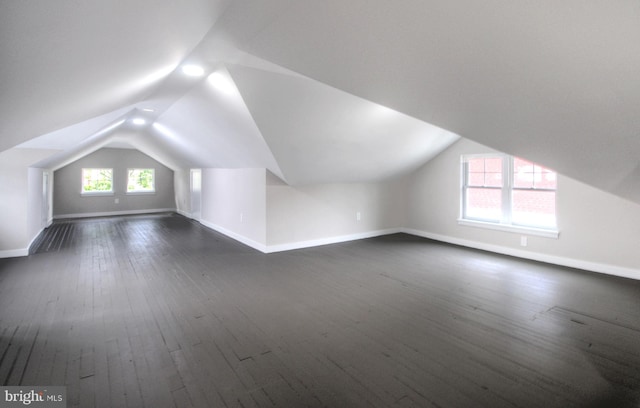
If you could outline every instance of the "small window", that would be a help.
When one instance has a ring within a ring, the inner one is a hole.
[[[113,169],[107,168],[82,168],[82,181],[81,194],[109,194],[113,193]]]
[[[462,157],[462,182],[461,223],[473,223],[484,226],[497,226],[501,229],[513,230],[517,229],[550,231],[549,235],[544,233],[540,235],[557,236],[556,203],[557,173],[540,165],[520,158],[499,154],[492,155],[471,155]]]
[[[134,168],[132,169],[128,169],[128,174],[127,193],[150,193],[155,192],[155,173],[154,169],[148,169]]]

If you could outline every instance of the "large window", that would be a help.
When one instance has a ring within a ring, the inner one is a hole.
[[[155,173],[154,169],[132,168],[128,170],[127,193],[150,193],[155,192]]]
[[[537,164],[520,158],[497,154],[495,155],[471,155],[462,157],[462,189],[461,220],[486,225],[494,225],[507,228],[549,231],[549,235],[557,237],[556,208],[556,198],[557,176],[555,172]]]
[[[113,169],[107,168],[82,168],[82,179],[81,194],[109,194],[113,193]]]

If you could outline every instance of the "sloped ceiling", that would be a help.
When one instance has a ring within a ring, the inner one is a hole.
[[[235,1],[191,0],[178,3],[137,0],[126,2],[24,1],[0,2],[0,151],[18,145],[61,149],[59,155],[48,162],[55,167],[99,145],[129,144],[173,167],[264,167],[290,184],[376,180],[412,171],[457,139],[457,134],[497,149],[543,163],[570,177],[640,203],[640,82],[640,3],[633,1],[606,2],[554,1],[520,2],[455,0],[447,1],[409,0],[397,3],[384,0],[348,1],[239,0]],[[223,95],[206,79],[210,73],[220,73],[233,85],[231,94]],[[178,67],[185,62],[201,64],[207,74],[200,78],[185,78]],[[135,115],[146,115],[147,125],[136,128],[129,123]],[[99,133],[122,120],[118,128]]]
[[[219,67],[213,75],[229,87],[222,91],[217,89],[206,80],[202,82],[182,98],[175,102],[172,106],[152,127],[160,138],[179,140],[186,142],[184,148],[176,150],[192,149],[184,161],[185,167],[202,167],[239,168],[262,167],[267,168],[279,177],[283,177],[277,163],[272,155],[252,117],[226,69]]]
[[[0,42],[1,46],[0,85],[0,151],[40,135],[110,112],[143,99],[203,37],[215,22],[226,5],[226,1],[192,0],[177,2],[159,2],[148,0],[82,2],[67,0],[56,1],[23,0],[0,2]]]
[[[243,45],[246,51],[322,82],[444,128],[488,146],[546,164],[562,173],[597,187],[640,202],[640,116],[637,111],[640,104],[640,3],[636,1],[601,2],[557,1],[514,2],[457,0],[445,1],[406,0],[402,2],[329,0],[290,3],[286,12],[264,21],[262,27]]]
[[[353,182],[384,179],[413,171],[458,139],[457,135],[379,105],[309,79],[250,68],[238,66],[229,69],[252,115],[281,168],[286,181],[291,184],[328,183],[336,180]]]

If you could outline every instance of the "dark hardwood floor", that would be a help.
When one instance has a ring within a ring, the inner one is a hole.
[[[56,221],[30,257],[0,260],[0,385],[67,385],[70,406],[89,407],[540,407],[640,407],[640,282],[563,268],[466,249],[401,234],[347,243],[266,255],[246,247],[176,214]]]

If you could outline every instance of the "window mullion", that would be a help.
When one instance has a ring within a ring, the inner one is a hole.
[[[513,165],[513,158],[509,156],[504,156],[503,161],[503,165],[502,169],[503,173],[502,206],[502,223],[510,226],[512,218],[511,212],[512,202],[512,194],[511,192],[513,184],[513,177],[512,173]]]
[[[460,212],[461,218],[466,218],[467,216],[466,212],[467,202],[468,175],[468,163],[465,159],[462,162],[462,178],[461,182],[462,188],[461,195],[462,193],[462,199],[460,205]]]

